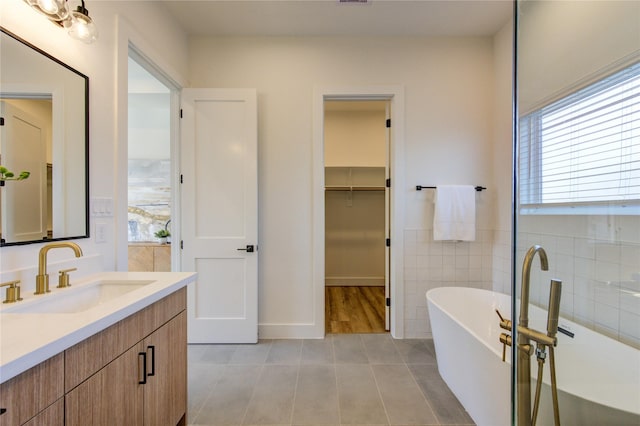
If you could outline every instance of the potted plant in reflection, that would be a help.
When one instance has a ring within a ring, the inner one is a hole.
[[[18,181],[27,179],[30,175],[30,172],[26,171],[23,171],[17,176],[12,172],[5,167],[0,165],[0,186],[4,186],[5,181],[16,180]]]
[[[159,238],[160,244],[167,244],[167,240],[170,235],[170,233],[168,230],[164,229],[161,229],[157,231],[153,234],[158,238]]]

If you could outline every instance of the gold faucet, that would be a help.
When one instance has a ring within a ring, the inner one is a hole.
[[[56,248],[61,248],[66,247],[71,248],[74,252],[76,257],[79,257],[83,255],[81,248],[76,243],[70,242],[59,242],[55,243],[50,243],[42,247],[39,252],[38,273],[36,277],[36,290],[35,295],[41,295],[50,292],[49,287],[49,277],[47,273],[47,254],[49,250]]]
[[[531,424],[530,416],[531,410],[531,361],[530,357],[533,353],[533,348],[530,342],[530,337],[519,328],[528,329],[529,318],[528,314],[530,286],[530,277],[531,269],[534,257],[538,252],[540,259],[540,264],[541,270],[548,271],[548,259],[545,251],[540,245],[533,245],[527,252],[523,262],[521,288],[521,300],[519,316],[517,344],[518,348],[517,355],[517,394],[518,424],[522,426]]]
[[[557,343],[556,333],[557,335],[560,305],[561,281],[557,280],[551,280],[546,334],[529,328],[529,317],[528,312],[530,288],[530,276],[533,259],[539,253],[541,270],[548,271],[548,259],[545,251],[540,245],[533,245],[526,253],[523,264],[521,290],[521,302],[518,324],[516,328],[517,334],[516,395],[517,401],[517,426],[528,426],[535,425],[539,406],[540,389],[542,382],[542,366],[546,357],[546,348],[549,348],[551,365],[552,397],[554,408],[554,418],[556,426],[560,425],[555,376],[555,358],[553,349]],[[531,356],[535,352],[538,359],[538,377],[533,414],[531,408]],[[512,346],[512,337],[503,332],[500,336],[500,341],[503,345],[503,361],[505,361],[505,352],[506,346]],[[496,310],[500,320],[500,327],[506,330],[512,331],[512,322],[505,318]],[[536,343],[536,351],[531,343],[532,340]]]

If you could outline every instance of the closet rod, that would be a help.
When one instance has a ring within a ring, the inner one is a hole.
[[[386,190],[384,186],[326,186],[325,189],[327,191],[382,191]]]
[[[437,189],[437,187],[435,186],[425,186],[417,185],[416,188],[417,191],[421,191],[423,189]],[[475,186],[475,190],[479,192],[488,188],[480,186]]]

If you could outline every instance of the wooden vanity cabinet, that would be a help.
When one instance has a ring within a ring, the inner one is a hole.
[[[63,411],[59,411],[59,418],[56,418],[56,408],[51,406],[59,402],[62,407],[64,392],[64,359],[63,354],[58,354],[0,385],[0,408],[6,410],[0,416],[0,426],[10,426],[27,424],[31,426],[42,425],[63,425]]]
[[[186,310],[144,340],[144,349],[147,353],[147,363],[152,365],[152,370],[148,369],[147,384],[143,386],[144,390],[144,424],[148,426],[162,425],[173,426],[180,423],[181,419],[185,419],[187,387],[187,360],[186,329],[187,321]]]
[[[65,420],[65,425],[143,425],[143,387],[137,383],[140,372],[138,361],[139,353],[143,350],[141,342],[114,360],[95,374],[75,388],[65,396],[66,413]]]
[[[65,398],[65,424],[70,426],[99,425],[133,425],[173,426],[186,423],[187,368],[186,359],[186,289],[182,289],[153,305],[106,330],[90,341],[83,342],[68,350],[70,356],[66,358],[67,364],[71,358],[81,362],[66,375],[72,378],[70,383],[77,381],[84,375],[91,374],[88,378],[68,391]],[[113,358],[97,355],[102,348],[102,353],[113,354],[113,347],[128,348]],[[89,359],[88,354],[95,354],[101,359],[99,363]],[[132,340],[139,339],[132,345],[126,344]],[[98,364],[105,364],[98,369]]]
[[[186,288],[182,288],[149,306],[0,385],[0,408],[7,409],[0,417],[0,426],[47,426],[80,425],[174,426],[186,424],[187,389]]]
[[[171,244],[141,243],[130,243],[128,247],[128,271],[144,271],[167,272],[171,271]]]
[[[60,397],[55,403],[48,407],[33,418],[31,420],[24,424],[24,426],[64,426],[64,399]]]

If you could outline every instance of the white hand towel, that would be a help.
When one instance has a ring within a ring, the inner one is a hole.
[[[438,185],[436,192],[435,208],[433,228],[434,236],[434,240],[444,240],[475,241],[475,190],[474,186],[468,185]]]

